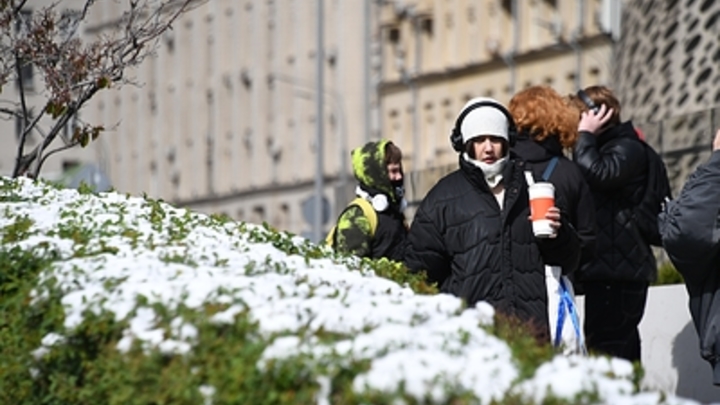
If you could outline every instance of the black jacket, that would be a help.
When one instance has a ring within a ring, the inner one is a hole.
[[[549,137],[539,142],[533,140],[525,134],[521,134],[513,148],[514,152],[524,161],[533,174],[536,181],[541,181],[544,173],[553,157],[557,157],[558,161],[548,180],[555,186],[555,203],[567,217],[577,232],[581,242],[581,253],[580,266],[594,259],[596,230],[596,214],[592,195],[586,181],[576,164],[565,157],[560,143],[557,137]],[[568,269],[568,273],[576,269]]]
[[[705,165],[700,166],[690,177],[678,197],[667,205],[666,211],[659,216],[659,224],[665,250],[677,269],[684,277],[690,300],[689,304],[691,315],[700,341],[701,355],[713,366],[713,383],[720,386],[720,152],[715,151]]]
[[[407,244],[407,227],[404,215],[398,210],[397,206],[393,205],[389,209],[377,213],[378,217],[378,222],[375,234],[370,244],[370,251],[367,257],[378,259],[384,257],[396,261],[403,261]]]
[[[482,300],[490,303],[499,312],[535,323],[540,334],[547,334],[547,296],[545,282],[544,263],[558,265],[566,269],[575,268],[579,259],[579,241],[576,233],[565,220],[555,239],[538,239],[534,237],[529,219],[529,208],[527,186],[523,175],[524,163],[510,158],[503,173],[505,190],[504,209],[501,209],[485,180],[482,171],[460,157],[460,169],[441,179],[429,192],[421,203],[415,216],[408,236],[410,244],[406,256],[406,263],[412,271],[426,271],[430,280],[439,284],[442,291],[464,298],[470,306]]]
[[[597,227],[595,259],[581,267],[575,276],[578,281],[635,281],[649,282],[654,280],[657,274],[655,259],[650,246],[645,242],[632,218],[632,207],[639,203],[644,186],[647,182],[647,159],[644,148],[631,123],[627,122],[608,129],[597,136],[582,131],[575,148],[575,160],[590,187],[595,203]]]

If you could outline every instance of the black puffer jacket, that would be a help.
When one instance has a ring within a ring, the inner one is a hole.
[[[565,157],[560,143],[557,137],[549,137],[538,143],[525,134],[521,134],[513,148],[514,152],[523,160],[530,169],[536,181],[541,181],[544,173],[553,157],[557,157],[558,161],[548,180],[555,186],[555,200],[556,204],[566,216],[577,232],[581,242],[581,253],[580,266],[592,260],[595,252],[596,217],[593,198],[588,185],[576,164]],[[567,269],[566,272],[571,272],[576,269]]]
[[[581,267],[575,277],[580,281],[653,281],[656,277],[656,263],[650,246],[644,241],[632,219],[632,207],[639,202],[647,180],[647,160],[644,148],[631,123],[627,122],[608,129],[597,136],[582,131],[575,148],[575,160],[588,183],[593,194],[596,211],[597,230],[595,260]]]
[[[427,271],[430,280],[439,283],[442,291],[462,297],[471,305],[482,300],[487,301],[502,313],[535,323],[541,334],[547,334],[547,296],[545,282],[544,263],[559,265],[565,268],[575,268],[579,259],[579,240],[574,230],[565,220],[555,239],[538,239],[534,237],[529,219],[528,193],[523,174],[524,163],[510,158],[503,173],[505,189],[504,210],[501,209],[485,180],[482,171],[460,157],[460,169],[444,177],[431,189],[418,208],[409,233],[410,244],[406,256],[407,266],[414,271]]]
[[[396,261],[403,261],[407,242],[407,228],[404,215],[398,209],[396,205],[392,205],[387,210],[377,213],[378,217],[377,229],[373,238],[370,244],[370,251],[367,257],[378,259],[384,257]]]

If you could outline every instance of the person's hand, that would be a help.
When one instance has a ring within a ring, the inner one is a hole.
[[[597,114],[591,110],[586,111],[582,113],[578,127],[578,131],[585,131],[597,135],[599,131],[612,117],[613,113],[613,109],[608,109],[604,103],[599,108]]]
[[[556,235],[561,225],[560,221],[561,217],[561,213],[558,207],[553,206],[549,208],[545,216],[546,219],[550,220],[550,225],[553,229]]]
[[[561,213],[559,208],[554,206],[549,208],[545,215],[546,219],[550,220],[550,226],[553,230],[553,234],[548,238],[554,238],[558,235],[558,231],[562,224],[560,221],[561,217]],[[528,221],[532,221],[532,215],[528,215]]]
[[[720,129],[718,129],[715,136],[713,143],[713,151],[715,151],[720,150]]]

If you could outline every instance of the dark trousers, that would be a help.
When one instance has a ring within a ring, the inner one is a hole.
[[[632,361],[641,361],[640,339],[638,326],[643,316],[645,308],[648,288],[648,282],[584,282],[583,287],[585,295],[585,314],[584,329],[588,350],[626,359]]]

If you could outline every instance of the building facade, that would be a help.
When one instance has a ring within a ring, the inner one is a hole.
[[[673,1],[663,2],[662,7],[652,0],[634,0],[624,8],[623,25],[623,35],[618,45],[614,76],[617,77],[616,88],[623,101],[624,111],[628,116],[645,121],[659,121],[671,117],[706,110],[720,105],[720,16],[720,1]]]
[[[550,85],[562,94],[574,93],[581,86],[598,83],[609,84],[611,78],[612,38],[618,17],[619,3],[604,1],[454,1],[420,1],[402,8],[384,7],[380,18],[383,50],[383,74],[379,92],[382,104],[382,133],[396,140],[407,153],[406,167],[416,170],[437,165],[456,163],[456,155],[449,145],[448,138],[459,110],[471,97],[486,96],[507,103],[515,92],[532,85]]]
[[[44,173],[57,172],[78,161],[98,163],[118,191],[147,195],[202,211],[226,214],[235,219],[268,224],[281,229],[310,236],[313,199],[319,178],[326,201],[324,233],[346,202],[354,183],[349,165],[349,150],[369,140],[387,136],[403,149],[406,173],[456,163],[448,138],[458,110],[472,96],[490,96],[506,103],[515,91],[534,84],[548,84],[562,93],[572,93],[580,86],[599,83],[612,85],[612,49],[619,27],[619,1],[605,0],[366,0],[323,0],[323,52],[318,52],[318,2],[303,0],[209,0],[187,14],[160,40],[156,55],[131,74],[137,85],[103,91],[81,112],[82,120],[103,124],[108,130],[86,148],[68,151],[48,160]],[[122,2],[98,2],[81,35],[91,37],[116,22]],[[323,66],[323,138],[319,143],[316,129],[318,92],[317,57],[321,55]],[[0,156],[0,171],[9,175],[14,157],[5,146]],[[13,132],[12,123],[0,121],[5,133]],[[317,158],[318,144],[322,149],[322,159]],[[37,7],[50,2],[35,0]]]

